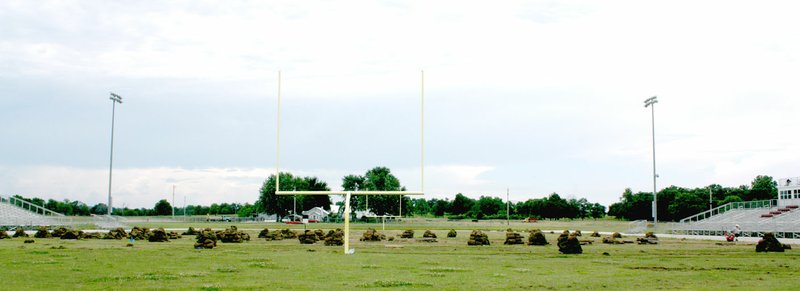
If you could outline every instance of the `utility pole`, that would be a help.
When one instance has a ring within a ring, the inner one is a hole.
[[[507,188],[507,225],[510,225],[510,207],[509,192],[509,188]]]

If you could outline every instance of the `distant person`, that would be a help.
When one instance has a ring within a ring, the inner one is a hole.
[[[738,241],[738,238],[740,235],[741,230],[740,225],[736,224],[733,230],[731,231],[734,237],[734,241]]]

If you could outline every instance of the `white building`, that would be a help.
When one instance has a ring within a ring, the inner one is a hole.
[[[309,221],[310,220],[314,220],[320,222],[324,221],[330,214],[331,213],[327,211],[320,207],[315,207],[313,208],[302,212],[303,216],[308,216]]]
[[[795,177],[791,178],[785,178],[777,180],[778,184],[778,206],[783,207],[800,205],[800,177]]]

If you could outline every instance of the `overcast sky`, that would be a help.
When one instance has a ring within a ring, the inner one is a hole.
[[[671,185],[699,188],[714,183],[730,186],[749,184],[756,175],[800,176],[800,33],[797,1],[170,1],[22,1],[0,0],[0,194],[76,200],[92,205],[107,200],[111,115],[110,91],[122,95],[124,103],[116,107],[113,206],[152,207],[158,199],[168,198],[176,184],[178,205],[219,202],[255,202],[262,181],[275,170],[278,72],[282,71],[282,168],[299,175],[319,176],[337,191],[345,174],[361,174],[375,166],[388,166],[410,191],[420,188],[420,114],[421,70],[425,72],[425,190],[427,198],[492,195],[504,197],[509,187],[512,202],[543,197],[553,192],[607,205],[617,202],[626,186],[636,191],[652,191],[651,110],[643,106],[644,99],[658,95],[655,118],[659,189]]]

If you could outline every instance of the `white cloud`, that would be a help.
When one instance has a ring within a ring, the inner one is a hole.
[[[0,9],[0,80],[10,97],[0,100],[0,122],[11,125],[0,129],[0,150],[13,153],[15,185],[4,188],[9,192],[38,191],[67,198],[103,201],[105,170],[79,170],[101,164],[97,148],[81,149],[99,143],[94,139],[63,134],[81,131],[92,137],[100,136],[95,118],[90,126],[59,110],[74,101],[73,111],[91,117],[98,91],[123,90],[131,96],[120,114],[120,163],[124,166],[126,156],[136,159],[138,170],[120,170],[120,200],[128,193],[168,193],[173,179],[186,176],[179,187],[208,201],[242,195],[242,201],[252,201],[260,179],[270,172],[263,166],[272,164],[273,125],[277,70],[283,70],[286,153],[291,167],[322,177],[334,186],[347,171],[313,169],[354,168],[373,160],[391,166],[411,190],[419,179],[407,144],[414,131],[394,133],[411,122],[397,118],[417,113],[414,103],[419,93],[419,69],[426,70],[427,147],[431,164],[426,189],[433,193],[481,195],[524,182],[515,193],[574,193],[613,203],[625,187],[647,191],[650,181],[650,111],[642,107],[643,99],[657,94],[656,125],[660,185],[700,186],[711,183],[745,184],[758,174],[795,175],[791,150],[800,147],[798,135],[789,134],[800,122],[800,73],[797,69],[800,51],[798,3],[791,1],[740,2],[736,1],[665,2],[653,1],[412,1],[220,2],[116,3],[2,1]],[[379,140],[394,157],[379,151],[364,154],[371,148],[352,145],[353,140]],[[255,166],[234,178],[221,169]],[[50,151],[75,158],[57,160],[33,151]],[[191,167],[213,169],[204,176],[195,170],[178,170],[187,160]],[[57,142],[43,133],[53,130],[62,134]],[[37,112],[42,98],[52,111]],[[319,154],[315,160],[300,162],[301,156]],[[399,105],[376,110],[374,103]],[[38,166],[37,174],[18,174]],[[64,176],[86,181],[85,185],[72,182]]]

